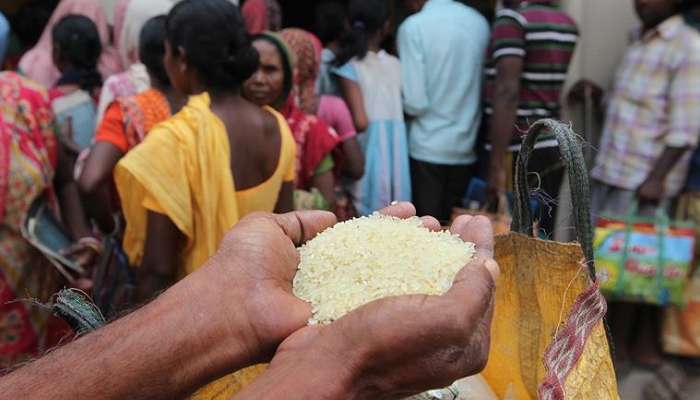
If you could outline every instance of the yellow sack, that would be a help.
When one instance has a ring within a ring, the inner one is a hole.
[[[496,238],[495,256],[502,270],[497,286],[489,361],[483,375],[499,398],[520,400],[533,399],[618,399],[617,385],[603,321],[607,308],[605,300],[593,280],[594,272],[587,172],[578,139],[568,126],[552,120],[542,120],[533,125],[523,144],[516,168],[516,200],[513,212],[513,232]],[[558,139],[563,159],[566,163],[573,192],[572,200],[579,239],[582,244],[553,242],[533,238],[526,167],[537,136],[544,128]]]

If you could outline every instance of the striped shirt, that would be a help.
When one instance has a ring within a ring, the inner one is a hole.
[[[628,48],[615,77],[615,83],[606,115],[606,120],[592,177],[609,185],[628,190],[636,190],[648,176],[666,147],[693,147],[697,145],[700,134],[700,33],[684,23],[682,16],[676,16],[668,19],[633,42]],[[666,177],[664,194],[668,197],[676,196],[684,185],[691,154],[689,150],[675,165]]]
[[[517,116],[517,125],[514,130],[513,143],[519,143],[521,134],[527,131],[528,127],[537,120],[543,118],[558,118],[560,110],[560,95],[575,48],[578,38],[578,29],[572,18],[556,8],[551,0],[532,0],[522,3],[518,9],[504,9],[498,12],[494,25],[486,70],[485,105],[484,111],[487,119],[493,112],[493,106],[497,62],[504,57],[523,57],[523,69]]]

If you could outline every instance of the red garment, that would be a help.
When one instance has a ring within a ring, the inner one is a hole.
[[[318,96],[316,92],[316,83],[320,67],[322,46],[320,40],[314,35],[304,30],[297,28],[287,28],[280,31],[280,35],[289,46],[296,56],[296,60],[293,93],[300,108],[305,112],[311,114],[315,114],[318,106]]]
[[[322,121],[313,115],[306,114],[299,109],[295,104],[291,95],[281,111],[287,121],[294,136],[297,145],[296,180],[296,188],[304,190],[310,190],[311,185],[315,172],[322,160],[332,152],[340,140],[335,131]]]
[[[56,335],[64,332],[64,324],[57,323],[48,311],[20,299],[35,298],[45,302],[64,283],[55,269],[46,258],[23,238],[21,229],[31,205],[40,196],[47,194],[50,206],[54,204],[53,188],[52,184],[57,160],[57,145],[53,115],[46,90],[38,85],[12,72],[1,72],[0,77],[0,222],[0,334],[0,370],[13,366],[37,355],[56,343]]]
[[[241,11],[247,31],[252,35],[258,34],[268,30],[269,23],[268,10],[268,6],[266,0],[248,0],[242,7]]]

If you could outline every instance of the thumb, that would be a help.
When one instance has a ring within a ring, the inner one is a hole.
[[[491,258],[485,258],[477,256],[473,261],[459,271],[447,295],[455,298],[469,310],[477,314],[484,314],[489,312],[493,305],[493,300],[496,288],[496,283],[500,274],[500,270],[496,261]]]
[[[319,233],[335,224],[338,221],[333,213],[321,211],[299,211],[278,215],[273,215],[273,218],[277,224],[292,241],[297,247],[305,242],[313,238]]]

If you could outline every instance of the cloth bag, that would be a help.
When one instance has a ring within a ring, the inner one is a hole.
[[[595,232],[594,246],[598,277],[602,291],[608,299],[659,305],[664,306],[671,304],[680,305],[684,303],[684,289],[692,264],[695,248],[695,229],[692,223],[672,221],[662,209],[658,210],[654,218],[637,217],[638,204],[634,204],[627,216],[603,216],[598,220]]]
[[[533,125],[525,139],[517,161],[515,181],[516,196],[511,233],[496,238],[495,256],[502,270],[497,285],[489,360],[482,374],[499,398],[524,400],[531,399],[618,399],[616,379],[610,354],[604,322],[607,305],[595,282],[587,173],[579,140],[569,126],[553,120],[542,120]],[[533,228],[527,181],[527,166],[537,135],[544,130],[552,132],[558,140],[562,157],[567,167],[573,193],[572,199],[578,238],[581,244],[546,241],[532,237]]]
[[[685,305],[668,307],[664,311],[664,322],[662,334],[663,349],[668,353],[689,357],[700,357],[700,270],[697,265],[700,248],[696,235],[695,259],[694,267],[685,291]],[[677,215],[677,219],[691,221],[697,226],[700,222],[700,192],[686,193],[679,200]]]

